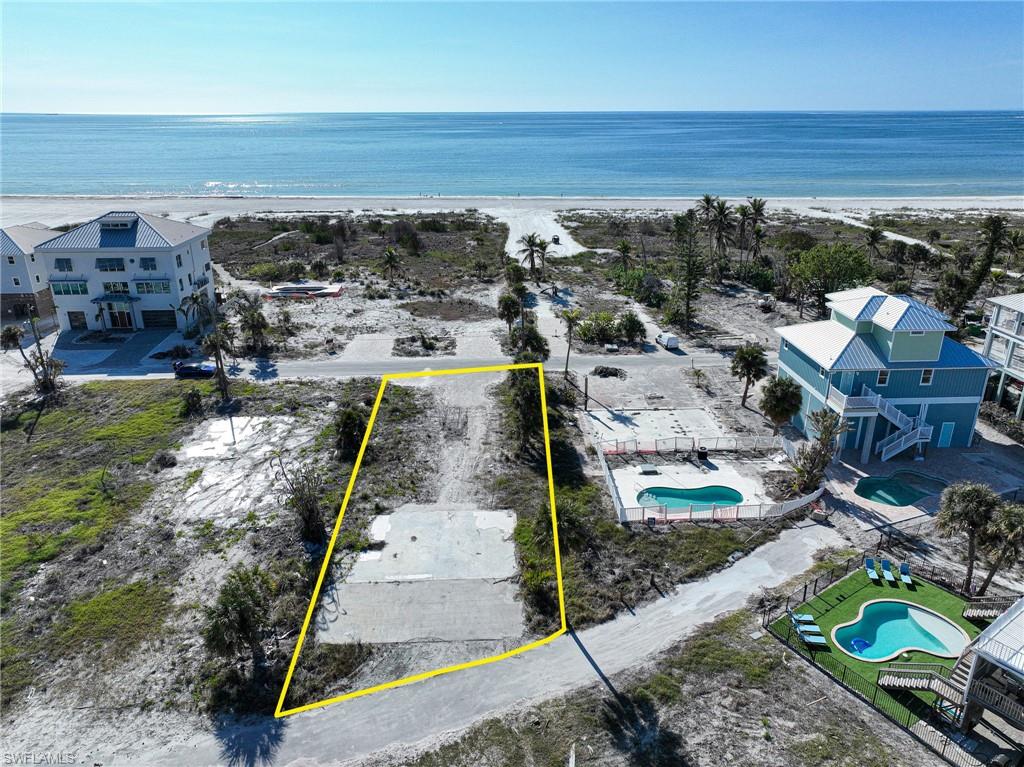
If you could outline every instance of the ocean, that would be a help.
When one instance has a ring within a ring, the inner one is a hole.
[[[803,197],[914,197],[1024,194],[1024,112],[664,113],[295,114],[248,116],[101,116],[0,114],[0,194],[19,195],[439,196],[692,197],[707,192],[724,196]]]

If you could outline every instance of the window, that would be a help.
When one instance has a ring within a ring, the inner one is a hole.
[[[179,290],[182,291],[184,290],[183,282],[181,278],[178,278],[179,286]]]
[[[38,284],[40,282],[40,278],[39,275],[35,275],[35,280]]]
[[[103,282],[103,289],[104,293],[119,294],[129,294],[129,286],[127,282]]]
[[[182,267],[182,257],[180,253],[176,255],[176,264],[178,268]]]
[[[783,350],[789,351],[789,343],[787,340],[783,340],[782,346]]]
[[[141,281],[136,283],[136,290],[138,294],[147,294],[170,293],[170,288],[169,281],[166,280],[158,281]]]
[[[52,282],[51,287],[53,294],[66,296],[71,295],[88,295],[87,282]]]
[[[208,272],[211,270],[211,264],[210,262],[206,262],[204,269]]]
[[[140,257],[140,269],[144,271],[156,271],[157,267],[155,257]]]
[[[190,274],[189,272],[187,276],[189,284],[192,285],[193,281],[191,273]]]
[[[923,369],[921,375],[921,385],[924,386],[931,385],[933,378],[933,369]]]
[[[912,336],[923,336],[925,332],[926,331],[917,330],[915,331],[911,331],[910,334]]]
[[[101,272],[121,272],[125,271],[124,260],[123,258],[97,258],[96,263],[96,269]]]
[[[7,259],[8,264],[13,265],[15,264],[15,260],[14,256],[8,256]]]
[[[207,249],[207,240],[203,239],[200,244],[202,249],[205,250]]]
[[[15,277],[12,278],[14,286],[19,286],[21,285],[20,280],[19,278]]]
[[[823,367],[819,367],[818,373],[820,378],[824,379],[826,376],[826,372],[824,368]]]
[[[889,370],[879,370],[877,376],[877,387],[883,387],[887,385],[889,376]]]
[[[73,261],[69,258],[57,258],[55,261],[55,269],[59,272],[71,272],[73,269]]]

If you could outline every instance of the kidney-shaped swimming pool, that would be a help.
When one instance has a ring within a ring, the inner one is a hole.
[[[956,624],[934,611],[902,600],[879,599],[863,603],[857,620],[836,626],[832,632],[833,642],[842,650],[856,659],[872,662],[891,660],[906,651],[921,651],[942,657],[956,658],[970,641],[968,635]]]

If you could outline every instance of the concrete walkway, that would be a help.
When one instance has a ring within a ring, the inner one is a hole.
[[[266,719],[246,727],[237,727],[159,746],[149,743],[137,750],[133,764],[162,765],[220,765],[224,763],[307,766],[343,764],[391,747],[427,742],[443,734],[468,728],[475,722],[594,683],[601,678],[638,665],[692,633],[700,625],[740,607],[763,587],[774,587],[807,570],[813,563],[812,555],[822,547],[843,545],[844,539],[832,529],[812,523],[788,531],[730,567],[700,581],[683,585],[668,597],[573,636],[565,635],[548,645],[497,663],[462,671],[279,720]]]

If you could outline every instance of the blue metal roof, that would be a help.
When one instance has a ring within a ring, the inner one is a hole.
[[[905,362],[887,361],[873,336],[869,334],[856,334],[832,366],[830,370],[863,370],[945,368],[994,368],[999,366],[979,353],[947,337],[943,339],[939,359],[935,361],[917,361]]]
[[[956,329],[946,321],[945,315],[933,308],[904,294],[900,294],[893,297],[908,303],[908,308],[894,326],[893,331],[926,331],[935,330],[950,331]]]
[[[17,256],[24,255],[19,246],[3,230],[0,230],[0,256]]]
[[[887,296],[883,295],[878,296],[872,296],[855,318],[856,321],[865,321],[870,319],[885,300]]]
[[[73,229],[38,246],[37,251],[45,251],[61,249],[131,248],[167,248],[169,244],[155,229],[139,217],[130,227],[123,229],[111,229],[102,227],[98,219]]]

